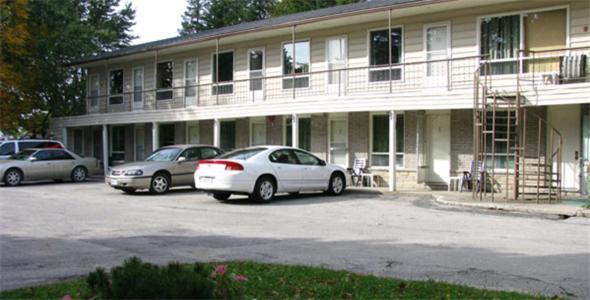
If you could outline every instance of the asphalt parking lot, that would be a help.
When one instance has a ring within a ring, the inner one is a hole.
[[[537,216],[527,216],[435,206],[428,197],[414,194],[381,194],[374,192],[348,191],[341,197],[330,197],[319,194],[306,194],[299,196],[281,196],[271,204],[259,204],[238,200],[220,203],[203,193],[187,189],[175,189],[169,195],[153,196],[146,193],[126,195],[107,186],[100,181],[78,184],[66,182],[27,184],[16,188],[0,187],[0,289],[8,289],[53,281],[84,274],[98,266],[111,267],[134,255],[155,263],[201,261],[246,260],[277,263],[314,265],[363,273],[412,279],[434,279],[496,289],[504,289],[546,294],[590,298],[590,218],[555,219]]]

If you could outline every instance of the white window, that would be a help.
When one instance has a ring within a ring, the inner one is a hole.
[[[109,105],[119,104],[123,104],[123,69],[114,70],[110,71],[109,78]]]
[[[215,95],[229,94],[233,94],[234,67],[234,52],[232,51],[225,52],[219,53],[219,57],[217,60],[217,55],[215,54],[212,55],[212,82],[218,84],[212,86],[212,94]],[[217,62],[219,62],[219,67],[217,67]]]
[[[293,43],[289,42],[284,43],[282,49],[282,73],[285,77],[283,78],[282,85],[283,89],[293,89],[293,77],[289,78],[288,75],[295,75],[295,88],[304,88],[309,87],[309,77],[308,73],[310,72],[310,40],[295,41],[295,48],[293,47]]]
[[[134,109],[142,109],[143,107],[144,73],[143,67],[133,68],[133,105]]]
[[[91,108],[92,109],[93,109],[97,108],[99,100],[100,86],[99,74],[93,74],[89,76],[89,90],[88,94],[89,98],[89,104]]]
[[[248,51],[248,59],[249,79],[250,77],[249,86],[249,92],[251,100],[258,100],[263,98],[263,86],[264,82],[262,77],[264,77],[265,61],[265,53],[264,49],[261,48],[257,49],[252,49]]]
[[[372,116],[371,133],[371,166],[376,167],[384,167],[389,165],[389,115],[385,114],[376,114]],[[403,167],[404,165],[404,115],[399,113],[396,117],[396,166]]]
[[[165,62],[161,62],[157,64],[156,77],[156,86],[157,90],[156,95],[156,100],[169,100],[173,98],[173,61],[167,61]]]
[[[371,67],[369,73],[369,81],[374,82],[394,80],[401,80],[402,76],[402,71],[401,66],[389,67],[389,60],[391,54],[391,64],[395,65],[402,63],[403,55],[403,31],[401,27],[391,28],[391,36],[388,35],[388,28],[369,31],[369,64]],[[390,43],[391,38],[391,48],[389,47]]]

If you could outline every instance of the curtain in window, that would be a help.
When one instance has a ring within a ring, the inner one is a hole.
[[[488,55],[488,59],[493,60],[507,60],[509,61],[495,62],[491,63],[491,74],[511,74],[517,72],[517,62],[520,39],[520,15],[509,16],[488,18],[482,20],[481,27],[481,55]]]

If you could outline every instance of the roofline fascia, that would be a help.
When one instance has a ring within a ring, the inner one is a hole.
[[[249,33],[255,31],[264,31],[300,25],[318,22],[321,21],[371,13],[386,11],[394,8],[399,9],[422,6],[432,4],[437,4],[458,1],[456,0],[425,0],[421,1],[390,5],[382,7],[366,9],[357,11],[319,17],[298,21],[289,22],[282,24],[274,25],[262,28],[256,28],[238,31],[224,34],[214,35],[207,37],[198,39],[182,41],[174,43],[168,45],[158,46],[152,49],[140,50],[133,52],[114,56],[106,58],[102,58],[92,59],[78,63],[74,62],[66,65],[69,66],[75,66],[84,67],[85,65],[99,61],[122,57],[142,53],[159,51],[165,49],[199,42],[203,42],[241,34]]]

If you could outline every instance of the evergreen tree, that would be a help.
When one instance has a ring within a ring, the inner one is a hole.
[[[307,11],[330,7],[340,5],[361,2],[365,0],[280,0],[277,4],[273,10],[271,15],[274,17],[284,15]]]

